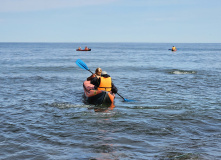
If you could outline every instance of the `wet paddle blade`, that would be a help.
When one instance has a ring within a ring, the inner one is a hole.
[[[130,100],[125,98],[118,93],[117,94],[126,102],[135,102],[135,100]]]
[[[134,100],[124,99],[125,102],[137,102]]]
[[[87,66],[82,60],[78,59],[77,61],[76,59],[76,64],[81,68],[89,71],[89,68]]]

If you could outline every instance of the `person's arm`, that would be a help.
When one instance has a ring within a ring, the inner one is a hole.
[[[118,90],[114,84],[112,82],[112,90],[111,88],[112,93],[117,93],[118,91]]]
[[[100,78],[95,77],[93,78],[92,78],[90,83],[94,85],[96,90],[97,88],[100,84]]]
[[[87,81],[89,81],[97,75],[93,74],[91,76],[87,78]]]

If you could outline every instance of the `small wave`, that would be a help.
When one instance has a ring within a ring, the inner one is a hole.
[[[59,103],[55,102],[51,104],[48,104],[49,106],[54,107],[61,109],[72,108],[87,108],[90,106],[88,105],[79,105],[67,103]]]
[[[171,74],[196,74],[198,72],[194,71],[182,70],[175,70],[168,72]]]
[[[199,159],[204,159],[199,155],[201,154],[195,153],[187,153],[179,152],[172,150],[174,151],[168,151],[165,153],[162,154],[164,155],[156,156],[156,157],[160,159],[194,159],[198,160]],[[167,149],[170,150],[172,149]]]

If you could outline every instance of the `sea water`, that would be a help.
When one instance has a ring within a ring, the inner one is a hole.
[[[221,44],[181,44],[159,43],[0,43],[0,138],[0,159],[81,159],[157,159],[221,159]],[[129,100],[137,100],[133,102],[124,102],[120,96],[116,95],[115,100],[115,107],[100,111],[94,110],[95,106],[85,104],[83,96],[83,81],[92,74],[74,64],[77,59],[83,60],[93,73],[98,66],[108,72],[117,88],[120,95]],[[80,45],[83,49],[86,45],[93,50],[86,52],[77,52],[76,50]],[[174,44],[178,49],[175,53],[169,50]]]

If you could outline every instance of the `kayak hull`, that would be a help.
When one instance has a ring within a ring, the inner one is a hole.
[[[167,49],[173,51],[177,51],[177,49],[173,50],[171,49]]]
[[[91,51],[91,49],[86,50],[82,50],[76,49],[76,51]]]
[[[89,82],[91,81],[86,81],[83,83],[84,93],[85,99],[88,104],[101,105],[101,104],[104,105],[109,105],[114,103],[115,96],[116,95],[110,92],[100,90],[96,90],[94,89],[94,85]]]

